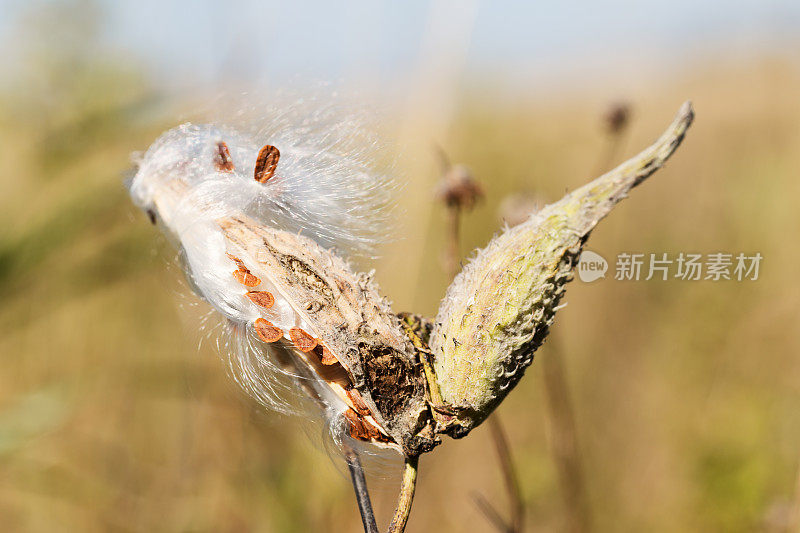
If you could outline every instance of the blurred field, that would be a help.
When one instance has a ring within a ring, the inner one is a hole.
[[[82,65],[63,72],[42,60],[36,91],[10,90],[0,100],[0,519],[3,531],[359,531],[360,525],[347,477],[322,450],[310,443],[299,421],[263,412],[231,383],[202,322],[207,310],[190,296],[167,244],[130,203],[123,185],[131,151],[143,149],[178,116],[136,71],[114,62]],[[765,257],[756,282],[619,282],[609,278],[589,285],[573,282],[551,340],[536,356],[565,358],[594,525],[597,531],[786,531],[797,493],[800,452],[800,286],[797,281],[800,180],[800,65],[778,57],[763,57],[733,66],[699,65],[633,91],[633,119],[619,159],[643,148],[658,135],[685,98],[693,99],[698,117],[686,141],[669,164],[598,227],[588,246],[611,260],[620,252],[759,252]],[[557,96],[507,99],[487,88],[463,96],[448,137],[439,140],[454,160],[470,165],[487,190],[487,201],[466,219],[464,251],[484,244],[499,227],[498,205],[511,192],[528,191],[549,202],[592,177],[606,147],[599,117],[614,94],[576,90]],[[449,441],[421,462],[421,479],[409,531],[492,531],[471,500],[479,492],[503,510],[507,502],[485,427],[462,441]],[[430,203],[436,170],[431,160],[427,175],[414,175],[402,201],[406,220],[427,228],[390,245],[376,275],[397,309],[434,314],[447,283],[439,265],[443,240],[442,213]],[[571,509],[564,508],[550,452],[540,364],[536,363],[501,408],[519,468],[530,531],[560,531]],[[378,517],[386,521],[392,509],[396,480],[390,467],[371,481]],[[420,257],[414,265],[395,261],[396,257]]]

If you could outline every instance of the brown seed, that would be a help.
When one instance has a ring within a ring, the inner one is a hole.
[[[237,265],[239,269],[243,270],[247,270],[242,260],[235,256],[229,253],[226,253],[227,257],[233,261]]]
[[[349,431],[350,436],[355,439],[370,441],[370,433],[365,424],[353,409],[348,409],[343,414],[350,426]]]
[[[217,142],[217,154],[214,161],[217,170],[223,172],[233,172],[235,167],[232,161],[228,147],[224,141]]]
[[[394,442],[385,436],[373,425],[362,418],[352,409],[348,409],[343,414],[350,426],[349,433],[352,438],[365,441],[369,441],[373,440],[386,443]]]
[[[353,388],[346,391],[348,397],[352,403],[355,410],[359,415],[366,416],[372,414],[369,408],[364,401],[359,391]]]
[[[333,354],[325,345],[320,343],[319,345],[315,347],[315,354],[319,357],[322,364],[328,366],[333,365],[338,363],[338,360]]]
[[[254,329],[259,337],[266,342],[271,343],[280,340],[283,336],[283,331],[279,328],[263,318],[258,318],[254,323]]]
[[[318,340],[314,338],[302,329],[296,327],[291,329],[289,333],[293,343],[297,349],[304,353],[313,350],[318,344]]]
[[[248,291],[246,294],[247,297],[256,304],[262,307],[267,308],[271,308],[274,304],[275,300],[273,295],[267,291]]]
[[[260,284],[261,280],[246,269],[241,268],[238,270],[233,272],[233,276],[236,280],[238,282],[247,287],[254,287]]]
[[[280,152],[275,146],[269,145],[265,145],[260,151],[257,158],[254,175],[256,181],[262,183],[266,183],[275,173],[280,156]]]

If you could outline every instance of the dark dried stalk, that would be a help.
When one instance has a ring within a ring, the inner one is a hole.
[[[377,533],[378,530],[362,464],[356,450],[345,444],[343,449],[348,467],[350,471],[351,479],[356,496],[357,502],[365,533]]]

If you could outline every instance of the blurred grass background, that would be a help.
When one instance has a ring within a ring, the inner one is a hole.
[[[359,531],[360,525],[346,473],[308,439],[299,421],[266,412],[244,397],[228,377],[202,322],[207,310],[195,302],[171,261],[175,253],[131,204],[123,184],[132,151],[144,149],[187,108],[164,95],[133,58],[98,52],[96,30],[101,21],[85,6],[25,21],[33,43],[18,60],[26,65],[26,76],[4,86],[0,99],[0,518],[3,531]],[[594,529],[600,531],[788,531],[797,502],[800,453],[800,286],[797,281],[800,180],[800,66],[793,56],[774,52],[727,62],[694,63],[638,84],[620,160],[652,142],[686,97],[693,100],[698,117],[684,144],[667,166],[600,225],[587,246],[612,261],[619,252],[760,253],[764,256],[758,281],[614,281],[612,270],[604,281],[572,284],[552,335],[521,383],[500,408],[516,459],[531,531],[562,531],[572,510],[563,503],[552,457],[540,362],[545,357],[564,358]],[[607,146],[600,117],[616,94],[594,87],[511,98],[484,80],[452,97],[452,117],[437,140],[454,161],[468,164],[486,189],[487,200],[465,219],[463,251],[484,245],[501,226],[498,210],[503,198],[523,190],[548,203],[594,176]],[[439,262],[444,240],[443,215],[431,197],[438,176],[430,137],[418,141],[431,150],[405,165],[410,183],[403,196],[405,235],[387,247],[376,276],[396,308],[434,315],[447,283]],[[471,500],[479,492],[504,510],[505,496],[487,430],[481,427],[465,440],[449,441],[421,461],[421,478],[409,531],[492,531]],[[379,521],[392,513],[396,480],[390,467],[370,480]],[[396,122],[398,139],[413,137],[427,125],[423,109]]]

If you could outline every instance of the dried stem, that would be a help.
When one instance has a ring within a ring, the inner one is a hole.
[[[499,513],[488,501],[484,496],[478,493],[473,493],[473,501],[480,511],[491,524],[495,527],[497,531],[504,533],[513,533],[510,525],[506,523]]]
[[[460,228],[461,208],[457,205],[447,206],[447,232],[445,249],[446,251],[444,259],[444,268],[449,280],[453,280],[459,271],[460,255]]]
[[[377,533],[378,530],[366,482],[364,471],[359,457],[356,451],[346,444],[343,447],[346,461],[350,471],[351,479],[356,496],[357,502],[365,533]]]
[[[550,445],[553,458],[557,468],[567,522],[564,530],[570,532],[587,532],[591,530],[591,515],[588,502],[583,471],[579,455],[576,426],[562,355],[558,347],[557,337],[551,333],[548,350],[542,357],[544,380],[551,439]]]
[[[406,457],[405,463],[398,500],[397,506],[389,528],[389,533],[400,533],[404,532],[410,514],[414,496],[416,484],[419,456]]]
[[[595,175],[599,175],[606,171],[617,160],[619,151],[624,137],[627,132],[630,121],[631,110],[629,105],[624,102],[618,102],[611,105],[605,114],[604,119],[607,138],[607,145],[599,161]]]
[[[516,469],[512,459],[510,448],[504,428],[498,415],[496,414],[489,418],[491,433],[497,454],[502,467],[503,475],[509,500],[511,517],[509,527],[509,532],[516,533],[522,531],[524,515],[524,507]]]
[[[796,481],[795,494],[788,525],[787,532],[796,532],[800,531],[800,468],[798,468],[797,479]]]
[[[518,533],[522,531],[524,519],[524,507],[515,467],[511,455],[509,444],[503,426],[497,414],[489,418],[490,430],[495,447],[502,469],[510,506],[511,521],[507,522],[486,498],[479,494],[472,495],[476,505],[490,523],[499,531],[503,533]]]

